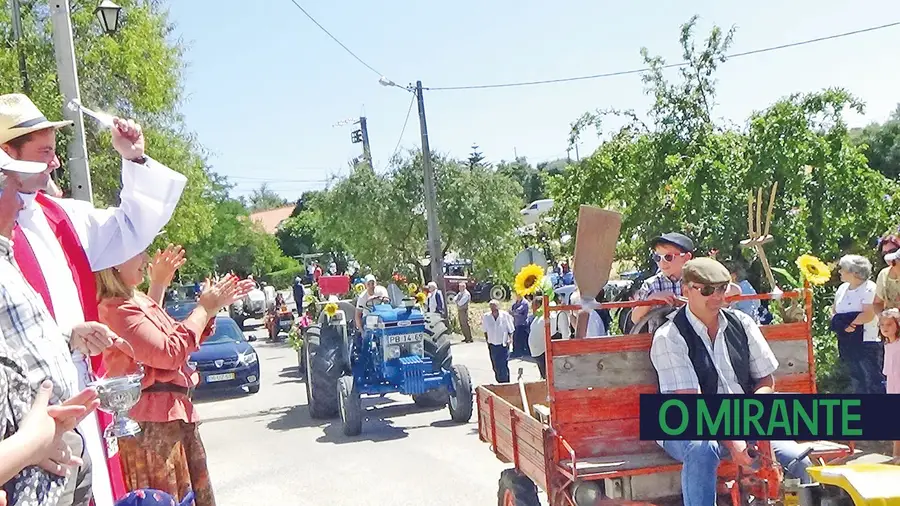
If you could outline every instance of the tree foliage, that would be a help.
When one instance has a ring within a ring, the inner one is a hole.
[[[387,173],[379,174],[366,164],[359,164],[349,176],[336,182],[332,188],[317,194],[305,204],[303,211],[288,220],[283,230],[282,243],[319,252],[328,252],[333,257],[352,256],[363,268],[383,278],[397,271],[419,276],[420,261],[427,256],[427,236],[421,155],[414,151],[404,156],[396,157]],[[516,182],[480,164],[471,166],[442,155],[432,155],[435,175],[439,221],[444,254],[452,252],[473,260],[477,268],[503,278],[511,277],[511,261],[517,247],[514,231],[517,224],[521,189]]]
[[[868,160],[869,166],[878,171],[886,177],[896,180],[900,177],[900,103],[887,121],[883,124],[873,123],[864,128],[850,131],[855,143],[860,146]]]
[[[268,183],[264,182],[258,188],[253,190],[249,198],[249,210],[252,212],[258,212],[282,207],[288,205],[290,202],[279,195],[269,187]]]

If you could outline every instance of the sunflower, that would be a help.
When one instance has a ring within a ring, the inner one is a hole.
[[[355,292],[357,295],[362,293],[365,289],[365,285],[362,283],[357,283],[354,287]]]
[[[516,293],[522,296],[528,295],[534,293],[539,287],[541,282],[544,277],[544,271],[539,265],[532,264],[523,267],[515,279],[515,284],[514,284]]]
[[[324,311],[328,317],[333,317],[336,313],[338,310],[338,306],[336,303],[332,302],[327,304],[326,304],[324,308]]]
[[[822,285],[829,281],[831,277],[831,272],[827,265],[817,258],[811,255],[803,255],[798,258],[796,262],[800,270],[802,277],[814,285]]]
[[[422,304],[424,303],[426,299],[426,295],[422,292],[418,292],[415,294],[415,298],[418,304]]]
[[[410,295],[415,295],[418,290],[418,286],[414,283],[410,283],[407,288]]]

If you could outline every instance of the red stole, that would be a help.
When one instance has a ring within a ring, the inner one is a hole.
[[[41,208],[64,253],[78,292],[85,321],[98,321],[99,316],[95,277],[84,249],[69,217],[61,207],[42,193],[37,193],[35,201]],[[16,261],[26,280],[43,299],[50,312],[55,318],[55,314],[46,280],[32,248],[25,235],[16,223],[13,233],[13,251]],[[114,501],[127,493],[122,473],[119,454],[107,459]],[[101,378],[105,372],[101,355],[90,357],[91,369]],[[112,416],[104,411],[96,410],[101,431],[112,422]]]

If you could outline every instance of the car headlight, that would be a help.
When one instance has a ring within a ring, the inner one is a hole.
[[[239,362],[245,365],[250,365],[257,362],[258,358],[256,352],[248,352],[246,353],[240,354],[238,358]]]
[[[401,357],[401,349],[399,345],[391,345],[386,348],[385,353],[385,360],[389,360]]]
[[[411,349],[412,353],[421,357],[425,356],[424,346],[424,342],[423,341],[419,341],[411,345]]]

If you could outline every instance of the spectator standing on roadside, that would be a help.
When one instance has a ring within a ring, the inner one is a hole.
[[[530,353],[528,349],[528,335],[529,327],[528,323],[529,307],[528,302],[519,293],[514,293],[514,301],[511,307],[510,313],[513,319],[514,327],[512,350],[509,358],[516,358],[526,356]]]
[[[471,300],[471,294],[467,289],[466,282],[459,282],[459,291],[456,297],[455,302],[457,306],[458,318],[459,324],[464,338],[463,343],[472,343],[473,341],[469,319],[469,307]]]
[[[512,335],[514,331],[514,323],[510,314],[505,311],[499,309],[499,301],[492,299],[489,303],[490,311],[482,317],[482,326],[487,343],[492,366],[495,376],[495,380],[500,383],[509,383],[509,370],[508,365],[509,351],[512,341]]]

